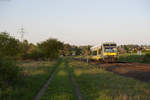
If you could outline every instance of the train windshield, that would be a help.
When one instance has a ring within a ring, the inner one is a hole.
[[[105,47],[104,51],[107,52],[116,52],[116,48],[110,47]]]
[[[105,46],[116,46],[116,44],[102,44]]]

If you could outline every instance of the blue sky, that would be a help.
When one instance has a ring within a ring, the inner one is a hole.
[[[9,32],[9,33],[19,39],[20,35],[18,32],[22,25],[24,28],[25,34],[24,38],[30,41],[30,42],[35,43],[48,39],[50,37],[56,38],[63,42],[78,45],[88,45],[86,44],[95,45],[100,44],[106,41],[113,41],[119,44],[150,44],[150,0],[0,0],[0,32],[5,31]]]

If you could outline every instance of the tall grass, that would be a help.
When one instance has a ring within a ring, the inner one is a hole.
[[[21,69],[16,65],[15,61],[12,60],[12,59],[4,57],[5,58],[1,58],[1,55],[0,58],[0,99],[5,99],[3,100],[7,99],[7,98],[12,90],[13,90],[13,88],[16,82],[18,82],[21,74]]]
[[[84,99],[87,100],[149,100],[150,98],[150,88],[149,84],[138,81],[131,78],[128,78],[117,75],[111,72],[108,72],[102,69],[100,69],[95,66],[91,65],[87,65],[86,63],[75,61],[69,63],[72,65],[70,67],[72,70],[74,74],[74,76],[76,80],[79,85],[80,89]]]
[[[57,65],[55,61],[50,62],[46,61],[30,61],[28,62],[21,62],[17,65],[20,66],[22,69],[22,75],[19,82],[16,82],[13,88],[13,90],[11,90],[9,96],[8,95],[7,100],[32,100],[37,93],[47,80],[51,73],[55,68]]]

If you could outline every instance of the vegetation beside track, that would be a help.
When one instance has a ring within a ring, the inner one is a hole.
[[[70,64],[71,65],[70,67],[72,70],[74,76],[79,86],[84,99],[87,100],[149,100],[150,96],[150,88],[149,84],[135,80],[131,78],[128,78],[117,75],[111,72],[104,71],[104,70],[92,65],[87,65],[86,63],[77,61],[71,61]]]
[[[76,98],[74,94],[73,87],[70,77],[68,69],[68,66],[66,61],[64,61],[57,67],[59,67],[56,72],[50,84],[49,85],[49,86],[42,97],[41,96],[41,100],[76,100]]]
[[[119,56],[119,57],[118,61],[125,62],[133,62],[146,63],[150,63],[150,53],[148,53],[144,55],[123,55]]]
[[[132,54],[131,54],[127,53],[129,54],[124,54],[118,55],[118,62],[132,62],[145,63],[150,64],[150,53],[146,53],[142,55]],[[88,58],[85,56],[72,56],[71,58],[82,60],[86,60]],[[90,55],[89,57],[88,57],[90,61],[91,59]]]
[[[69,63],[65,60],[59,60],[58,62],[54,61],[49,62],[49,61],[36,61],[19,62],[18,64],[22,69],[23,73],[23,77],[21,77],[20,81],[17,81],[14,86],[14,87],[10,88],[9,95],[8,95],[6,100],[32,100],[34,97],[45,83],[53,70],[58,66],[59,67],[54,75],[53,79],[52,79],[50,84],[44,94],[41,98],[41,100],[76,100],[76,97],[74,92],[74,88],[71,81],[69,73],[72,72],[75,79],[79,87],[81,94],[82,95],[84,100],[147,100],[150,98],[149,93],[150,95],[150,88],[149,84],[135,80],[131,78],[128,78],[114,74],[115,73],[104,71],[106,70],[101,69],[95,65],[91,65],[91,64],[87,65],[87,63],[78,61],[72,60],[71,59]]]
[[[20,77],[20,80],[15,83],[14,87],[10,88],[9,94],[7,96],[6,100],[32,100],[37,93],[47,80],[51,73],[56,67],[57,66],[56,61],[35,61],[37,62],[33,61],[28,61],[26,62],[19,62],[18,67],[19,65],[22,69],[22,73],[24,74]]]

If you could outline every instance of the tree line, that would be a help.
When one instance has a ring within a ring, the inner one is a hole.
[[[28,59],[37,60],[52,60],[58,58],[59,56],[63,56],[80,55],[84,55],[84,54],[86,51],[88,46],[77,46],[68,44],[64,44],[64,43],[54,38],[50,38],[42,42],[36,44],[30,43],[26,40],[22,41],[20,41],[17,39],[11,36],[6,32],[1,32],[0,35],[0,53],[1,57],[7,57],[12,58],[18,60],[24,60]]]

